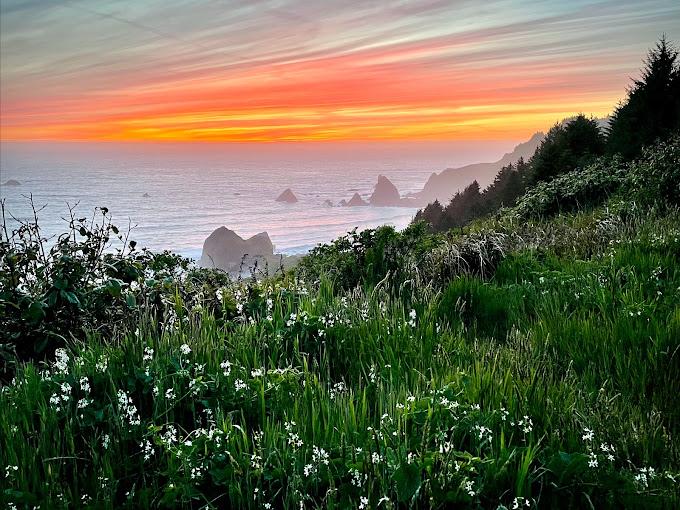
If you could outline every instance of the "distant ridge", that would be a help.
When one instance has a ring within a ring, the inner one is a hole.
[[[502,158],[497,161],[489,163],[477,163],[455,168],[448,168],[439,173],[432,173],[421,191],[409,194],[408,197],[414,200],[421,207],[438,200],[445,205],[457,191],[461,191],[476,179],[482,189],[491,184],[501,168],[522,158],[528,162],[546,135],[542,132],[537,132],[532,135],[530,139],[516,146],[512,152],[504,154]],[[595,119],[601,130],[606,130],[609,124],[609,116]],[[568,122],[576,117],[569,117],[562,120],[560,124]]]
[[[477,163],[455,168],[448,168],[439,173],[432,173],[422,190],[411,194],[419,204],[425,205],[438,200],[443,203],[447,203],[456,192],[461,191],[476,179],[482,188],[491,183],[494,179],[501,167],[515,162],[520,158],[527,160],[533,155],[545,135],[541,132],[537,132],[528,140],[516,146],[511,153],[507,153],[497,161],[489,163]]]

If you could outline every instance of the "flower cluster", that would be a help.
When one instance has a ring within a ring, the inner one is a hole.
[[[133,403],[131,398],[124,390],[118,390],[117,395],[121,422],[125,423],[125,420],[132,427],[141,425],[141,419],[137,409]]]
[[[59,385],[59,391],[52,394],[49,400],[50,404],[54,407],[55,411],[60,412],[63,408],[61,407],[70,400],[72,389],[71,385],[67,382],[64,382]]]

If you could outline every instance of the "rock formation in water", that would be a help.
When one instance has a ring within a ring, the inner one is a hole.
[[[233,231],[223,226],[215,230],[204,242],[202,254],[199,264],[201,267],[216,268],[231,272],[237,270],[246,255],[245,263],[249,264],[260,258],[272,257],[274,253],[274,248],[268,234],[264,232],[255,235],[248,239],[244,239]]]
[[[3,186],[20,186],[21,184],[22,183],[17,180],[13,179],[10,179],[3,183]]]
[[[368,206],[369,204],[365,201],[362,198],[358,193],[355,193],[352,197],[348,202],[346,202],[345,206],[349,207],[364,206]]]
[[[290,188],[288,188],[280,194],[278,198],[275,200],[278,202],[291,203],[295,203],[299,200],[297,198]]]
[[[370,198],[369,199],[369,203],[374,206],[401,206],[401,198],[398,190],[394,184],[389,179],[383,175],[378,175],[378,181]]]
[[[143,196],[143,198],[148,198],[151,196],[147,193],[145,193],[141,196]]]
[[[327,199],[325,201],[324,199],[323,205],[326,207],[332,207],[334,206],[331,200]]]

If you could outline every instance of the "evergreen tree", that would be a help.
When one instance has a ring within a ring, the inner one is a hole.
[[[635,80],[627,95],[627,100],[616,108],[610,122],[608,132],[608,151],[613,154],[618,152],[626,159],[633,159],[639,155],[643,146],[652,143],[658,139],[667,139],[673,131],[680,129],[680,64],[678,60],[678,51],[663,37],[649,53],[645,61],[641,79]]]
[[[438,200],[435,200],[434,202],[427,205],[423,210],[419,210],[415,216],[414,221],[422,221],[428,224],[431,230],[436,231],[440,230],[442,222],[444,208]]]
[[[483,214],[483,206],[479,183],[475,180],[461,192],[456,193],[444,210],[443,220],[438,229],[443,230],[455,227],[461,227]]]
[[[585,166],[598,156],[604,154],[606,141],[595,120],[581,114],[566,123],[557,124],[551,128],[531,159],[532,170],[530,179],[532,183],[549,180],[561,174],[572,171],[576,168]]]

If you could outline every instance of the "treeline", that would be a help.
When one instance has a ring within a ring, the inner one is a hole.
[[[515,206],[520,198],[530,189],[542,182],[547,182],[561,175],[585,169],[603,156],[615,156],[623,161],[632,161],[640,156],[644,147],[660,140],[665,140],[680,129],[680,63],[677,50],[664,36],[647,55],[639,80],[635,80],[627,92],[627,99],[616,107],[605,130],[601,129],[596,120],[580,114],[574,118],[553,126],[528,162],[521,159],[515,163],[502,167],[493,182],[486,189],[481,189],[478,182],[474,181],[461,192],[457,192],[446,206],[436,201],[417,212],[413,223],[424,222],[433,231],[443,231],[466,225],[475,219],[494,214],[502,208]]]

